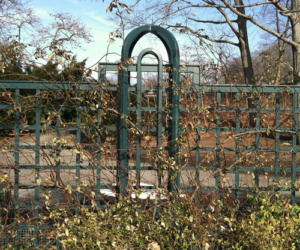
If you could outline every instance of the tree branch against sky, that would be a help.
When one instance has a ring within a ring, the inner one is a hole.
[[[211,42],[222,43],[227,43],[235,46],[239,48],[244,66],[245,82],[247,84],[253,84],[254,74],[252,69],[251,71],[251,55],[249,47],[248,34],[246,22],[247,20],[243,17],[234,14],[219,1],[202,1],[198,4],[194,4],[193,2],[172,0],[172,1],[150,1],[145,0],[136,2],[134,11],[125,17],[130,27],[148,23],[148,24],[152,24],[160,25],[171,28],[175,31],[184,34],[188,33],[197,37],[202,41],[203,39]],[[242,11],[244,5],[242,1],[236,1],[236,6],[239,6],[240,11]],[[209,30],[209,26],[202,24],[209,24],[212,26],[217,26]],[[196,19],[196,16],[202,17]]]
[[[266,76],[266,71],[261,67],[262,63],[268,64],[271,69],[272,74],[267,77],[270,84],[274,84],[276,85],[284,83],[289,83],[293,81],[291,75],[292,64],[291,50],[291,46],[279,38],[274,36],[269,33],[265,33],[262,37],[260,53],[259,59],[265,58],[260,63],[259,61],[260,67],[257,68],[257,74],[261,75],[259,77]],[[291,39],[291,29],[290,22],[289,18],[280,14],[280,10],[272,4],[263,6],[257,16],[263,16],[266,20],[265,24],[269,27],[281,34],[285,37]],[[291,0],[285,0],[281,1],[281,5],[285,5],[285,8],[289,6]],[[268,50],[263,51],[267,46],[273,52],[269,53]]]
[[[50,22],[45,23],[35,14],[35,9],[29,6],[29,3],[22,0],[4,0],[0,2],[0,64],[2,73],[9,75],[26,73],[30,71],[38,65],[42,66],[50,61],[59,66],[60,69],[67,67],[72,63],[77,62],[73,52],[73,48],[80,48],[86,43],[91,42],[91,35],[84,23],[70,14],[65,12],[47,13]]]
[[[27,3],[23,1],[19,0],[2,0],[0,3],[0,30],[1,34],[0,36],[2,43],[6,40],[12,38],[10,37],[15,36],[15,39],[19,42],[21,42],[23,32],[32,31],[37,28],[40,23],[40,19],[35,15],[33,9],[29,7]]]
[[[40,37],[35,44],[38,52],[40,53],[42,52],[49,55],[50,54],[57,59],[65,57],[72,58],[72,53],[71,49],[77,48],[81,47],[84,43],[90,43],[92,37],[88,29],[85,24],[78,19],[74,18],[70,13],[50,13],[51,18],[52,16],[52,21],[49,25],[44,27],[40,31],[41,34]]]
[[[282,33],[273,28],[268,25],[264,16],[259,15],[259,10],[266,6],[275,6],[279,11],[280,15],[288,17],[293,27],[298,25],[296,18],[296,14],[298,10],[299,0],[292,0],[290,6],[284,1],[271,0],[267,1],[243,1],[221,0],[215,0],[189,1],[183,0],[141,1],[134,1],[134,7],[129,6],[133,11],[127,18],[129,23],[133,26],[144,24],[153,24],[174,27],[188,29],[190,33],[197,34],[199,38],[208,40],[214,42],[228,42],[233,45],[236,45],[236,40],[232,41],[220,39],[211,36],[210,32],[204,27],[205,31],[198,26],[209,23],[219,27],[213,30],[224,30],[223,25],[228,24],[231,31],[236,35],[239,45],[241,45],[241,38],[237,36],[237,19],[248,21],[253,25],[270,34],[293,46],[295,54],[299,53],[295,51],[298,45],[297,36],[298,28],[294,29],[292,33],[295,34],[294,38],[289,38],[286,33]],[[247,29],[249,25],[243,25],[243,30]],[[116,5],[119,1],[113,1]],[[219,15],[215,12],[219,10]],[[295,64],[293,68],[298,68]],[[196,18],[197,15],[202,18]],[[248,34],[247,30],[244,35]]]

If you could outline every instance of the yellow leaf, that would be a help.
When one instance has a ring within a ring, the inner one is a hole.
[[[42,180],[41,179],[37,179],[36,183],[39,187],[42,183]]]

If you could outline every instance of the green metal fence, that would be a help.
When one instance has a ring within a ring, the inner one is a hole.
[[[189,153],[184,159],[189,158],[180,170],[176,170],[180,179],[180,173],[186,171],[197,171],[196,182],[190,180],[180,183],[184,191],[194,189],[198,182],[205,190],[233,190],[237,198],[243,190],[252,190],[257,188],[290,193],[291,202],[295,204],[297,200],[298,183],[297,179],[300,169],[297,164],[299,148],[297,144],[297,117],[299,113],[297,98],[300,88],[296,86],[262,86],[258,87],[242,86],[200,86],[199,67],[181,67],[181,74],[190,73],[193,77],[193,87],[179,90],[184,101],[180,108],[183,128],[181,132],[188,132],[185,138],[192,138],[196,143],[188,148]],[[102,131],[117,131],[117,126],[102,123],[103,119],[100,96],[100,92],[118,93],[118,87],[95,83],[82,83],[77,86],[67,83],[59,83],[1,81],[2,95],[0,108],[3,113],[11,110],[14,124],[0,124],[1,131],[13,131],[14,135],[10,140],[2,139],[1,171],[9,175],[9,184],[13,202],[7,206],[16,214],[31,210],[34,217],[43,212],[45,201],[41,202],[41,198],[46,191],[53,190],[54,200],[49,206],[50,209],[56,208],[55,204],[62,204],[62,188],[76,190],[81,185],[82,191],[87,184],[95,194],[97,207],[104,207],[101,202],[101,188],[111,188],[115,178],[108,183],[101,183],[103,172],[116,169],[116,164],[102,163],[101,135]],[[171,91],[170,87],[157,85],[156,107],[143,106],[144,92],[154,88],[145,88],[139,83],[128,88],[137,97],[136,106],[129,106],[128,110],[141,116],[141,112],[153,112],[158,121],[154,127],[144,127],[138,119],[134,120],[138,129],[149,132],[157,140],[156,145],[143,149],[140,136],[136,136],[136,143],[128,150],[136,150],[135,163],[130,165],[128,171],[132,170],[137,171],[138,177],[142,172],[155,168],[148,163],[143,165],[142,150],[163,150],[170,151],[170,144],[162,145],[162,133],[171,133],[171,123],[162,121],[163,112],[170,112],[162,104],[164,94]],[[82,136],[88,131],[96,131],[94,144],[82,144]],[[92,110],[95,117],[93,126],[84,124],[82,118],[88,110]],[[93,150],[95,159],[83,164],[83,155],[80,151],[81,147],[85,150]],[[65,110],[76,113],[75,122],[67,124],[64,120]],[[92,92],[96,95],[94,106],[85,102],[85,98],[76,98]],[[183,121],[189,117],[185,114],[197,115],[199,118],[192,127],[190,123],[186,128]],[[256,118],[256,127],[252,128],[245,124],[249,113],[254,113]],[[111,64],[101,68],[101,77],[107,72],[117,71],[117,64]],[[245,100],[251,95],[256,104],[256,109],[247,109]],[[66,132],[75,136],[72,145],[63,142]],[[64,159],[64,151],[74,152],[74,159],[68,163]],[[245,186],[241,184],[247,174],[253,177],[251,185]],[[205,134],[213,134],[214,146],[206,144]],[[51,123],[43,122],[46,110],[53,114]],[[155,72],[158,66],[144,65],[142,71]],[[46,143],[40,140],[48,131],[51,135],[51,141]],[[26,199],[32,199],[32,205],[23,201],[27,189],[31,192]],[[35,113],[30,124],[24,121],[30,112]],[[223,162],[234,156],[233,166],[228,166]],[[231,175],[231,184],[224,184],[225,174]],[[230,136],[235,140],[234,146],[225,144],[224,140],[230,140]],[[251,144],[243,142],[243,136],[251,136]],[[201,176],[209,174],[213,181],[201,180]],[[182,152],[188,151],[186,145],[178,144]],[[51,175],[52,181],[40,182],[43,175],[45,179]],[[224,122],[226,114],[231,114],[229,119],[232,124]],[[71,99],[75,99],[71,104],[66,102],[67,92]],[[83,180],[87,174],[91,178],[86,185]],[[133,72],[137,70],[137,66],[129,66],[129,71]],[[51,103],[44,102],[46,94],[50,98]],[[246,155],[251,155],[252,159],[246,159],[239,161]],[[261,144],[265,140],[271,141],[272,145]],[[74,203],[73,210],[78,213],[78,207]],[[202,118],[204,113],[209,121],[205,122]],[[264,176],[268,178],[268,185],[264,184]],[[29,230],[24,225],[17,230]],[[77,192],[79,202],[83,199],[79,197],[81,192]],[[205,157],[210,154],[213,157],[209,160]],[[193,102],[186,102],[184,96]],[[30,100],[26,99],[30,90]],[[280,183],[281,178],[285,178],[284,183]],[[30,155],[32,159],[28,160],[26,156]],[[20,234],[14,240],[24,236]],[[268,124],[267,118],[273,122]],[[231,101],[226,105],[226,99]],[[265,159],[260,155],[265,153]],[[7,243],[7,238],[1,243]],[[68,175],[72,179],[66,180]],[[26,140],[30,137],[31,143]]]

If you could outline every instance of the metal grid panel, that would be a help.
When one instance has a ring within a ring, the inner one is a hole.
[[[274,191],[289,191],[292,204],[296,204],[296,179],[300,169],[297,165],[297,156],[300,150],[297,146],[297,135],[299,131],[297,125],[297,118],[300,112],[298,108],[298,95],[300,91],[300,86],[264,86],[257,88],[246,86],[200,86],[199,67],[189,68],[181,68],[181,72],[193,72],[194,88],[184,88],[184,93],[196,93],[198,109],[201,110],[203,97],[209,93],[216,93],[216,107],[210,109],[210,112],[217,112],[216,126],[209,130],[216,134],[215,147],[196,145],[193,149],[195,153],[195,165],[185,167],[189,169],[197,169],[197,180],[206,173],[196,166],[200,165],[201,157],[208,152],[214,152],[216,159],[215,165],[205,166],[209,170],[214,170],[220,168],[222,159],[219,150],[214,150],[220,146],[221,134],[225,132],[232,132],[236,135],[243,133],[255,133],[255,143],[250,147],[242,147],[239,135],[234,146],[221,149],[225,152],[235,152],[235,159],[238,161],[242,152],[252,152],[257,151],[274,152],[275,157],[274,168],[249,166],[245,166],[238,162],[234,167],[234,189],[236,197],[239,198],[240,192],[245,188],[240,185],[242,172],[253,172],[255,176],[255,184],[260,187],[260,171],[273,172],[275,182],[281,181],[280,173],[281,169],[280,158],[283,153],[291,154],[291,166],[284,170],[290,175],[291,186],[285,187],[274,186]],[[40,201],[41,192],[49,187],[38,184],[41,171],[52,169],[50,165],[41,164],[43,152],[52,147],[41,144],[41,129],[55,130],[56,136],[60,138],[61,132],[60,121],[57,117],[56,124],[42,128],[41,121],[41,112],[49,107],[42,106],[42,91],[51,90],[60,95],[61,90],[68,90],[73,88],[67,83],[57,84],[56,83],[3,81],[1,83],[2,88],[15,94],[13,103],[0,104],[0,110],[15,109],[15,125],[1,124],[0,130],[15,129],[13,148],[14,167],[24,170],[34,170],[34,184],[20,184],[20,171],[15,171],[13,177],[13,206],[16,213],[22,209],[33,209],[35,217],[39,215],[40,209],[43,205]],[[34,107],[32,107],[35,112],[35,124],[23,125],[19,107],[22,107],[21,96],[21,90],[36,89],[35,94],[36,98]],[[237,100],[235,108],[222,107],[222,93],[233,93],[238,101],[242,93],[252,93],[257,91],[257,105],[255,109],[241,108]],[[261,117],[262,113],[275,113],[275,142],[274,146],[266,147],[261,146],[261,135],[267,132],[267,128],[261,127]],[[81,112],[84,108],[79,101],[76,102],[76,125],[68,128],[76,133],[76,143],[81,144],[81,129],[94,129],[94,128],[83,125]],[[101,185],[100,180],[102,169],[88,164],[85,169],[96,169],[96,181],[95,190],[97,194],[97,206],[101,208],[100,199],[100,188],[107,188],[107,185]],[[29,130],[34,130],[34,138],[36,143],[34,145],[22,144],[20,138],[20,131],[24,129],[27,125]],[[20,197],[19,192],[28,189],[34,190],[34,205],[20,205],[19,201]],[[254,112],[256,116],[256,128],[241,127],[241,114]],[[222,127],[220,115],[225,113],[235,113],[236,127],[232,128]],[[275,104],[273,108],[261,106],[259,95],[274,94]],[[21,153],[25,149],[34,151],[34,164],[24,164]],[[281,147],[280,136],[287,132],[292,134],[292,145],[285,147]],[[292,127],[280,127],[280,116],[284,114],[290,114],[292,118]],[[75,170],[75,176],[79,176],[82,169],[80,165],[81,157],[77,152],[75,165],[66,166],[70,170]],[[282,98],[282,93],[288,93],[292,101],[292,107],[281,108]],[[98,117],[95,126],[102,129],[116,130],[116,126],[106,126],[102,124],[100,119],[101,109],[97,110]],[[83,83],[76,91],[93,90],[99,87],[95,84]],[[104,75],[105,71],[117,71],[117,65],[102,65],[100,77]],[[220,181],[218,175],[213,186],[206,185],[205,190],[215,190],[220,188]],[[159,134],[157,146],[161,146],[160,135],[167,129],[160,126],[151,129]],[[158,103],[158,108],[138,107],[139,112],[143,110],[155,111],[164,110],[161,103]],[[58,115],[63,110],[60,104],[61,100],[59,97],[55,105]],[[54,166],[58,174],[65,167],[58,161]],[[140,88],[132,85],[128,91],[135,91],[139,97],[139,91],[148,88]],[[169,89],[160,87],[158,91],[159,99]],[[59,187],[55,189],[55,200],[58,204],[60,200]],[[206,128],[200,122],[196,125],[199,131],[205,132]],[[142,71],[152,72],[153,66],[142,66]],[[117,92],[118,86],[105,87],[110,91]],[[101,162],[101,153],[99,149],[96,154],[97,162]],[[99,133],[97,138],[98,148],[101,144],[101,138]],[[201,134],[196,134],[196,140],[201,142]],[[136,167],[141,169],[141,163],[137,160]],[[67,146],[63,149],[72,150],[73,146]],[[8,240],[1,239],[1,243],[6,244]],[[254,163],[258,164],[259,160],[256,156]],[[114,170],[115,166],[107,166],[107,168]],[[3,172],[6,167],[3,163],[1,168]],[[59,174],[55,178],[59,182]],[[104,82],[102,77],[99,82]],[[58,149],[57,154],[62,153]],[[76,184],[71,185],[74,189]],[[2,148],[8,146],[3,144]],[[182,112],[186,108],[181,108]]]

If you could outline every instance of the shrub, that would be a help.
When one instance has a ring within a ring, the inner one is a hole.
[[[230,249],[300,249],[300,206],[292,206],[289,201],[282,198],[277,195],[277,199],[273,199],[265,194],[261,194],[256,197],[252,196],[249,197],[253,205],[252,209],[249,211],[249,215],[239,220],[235,225],[231,226],[227,234],[223,239],[223,244],[229,246]]]
[[[59,240],[65,249],[109,249],[117,247],[121,249],[145,249],[150,244],[156,242],[163,249],[176,249],[180,247],[184,249],[188,249],[192,246],[209,246],[213,244],[213,232],[211,227],[215,219],[202,209],[192,206],[187,201],[173,202],[169,202],[161,207],[160,217],[157,217],[154,209],[148,204],[140,205],[136,200],[124,198],[118,203],[113,205],[108,209],[91,212],[86,210],[85,216],[77,215],[72,218],[66,218],[61,222],[57,224],[57,230],[53,235],[58,235]],[[53,212],[52,217],[58,216],[58,220],[62,214],[57,214]]]
[[[137,200],[126,198],[121,199],[118,203],[112,205],[109,209],[92,211],[86,210],[84,215],[68,216],[66,212],[63,217],[61,212],[52,212],[51,217],[57,220],[57,226],[52,235],[57,235],[59,241],[65,249],[109,249],[113,248],[128,249],[146,249],[150,244],[157,243],[161,249],[191,249],[213,249],[217,246],[228,249],[300,249],[300,228],[299,207],[290,205],[288,201],[281,198],[275,200],[260,193],[258,196],[248,196],[249,200],[253,205],[249,211],[240,214],[240,218],[236,220],[237,207],[231,206],[224,201],[210,211],[192,202],[188,198],[180,199],[170,199],[159,206],[160,213],[159,217],[151,204],[140,204]]]

